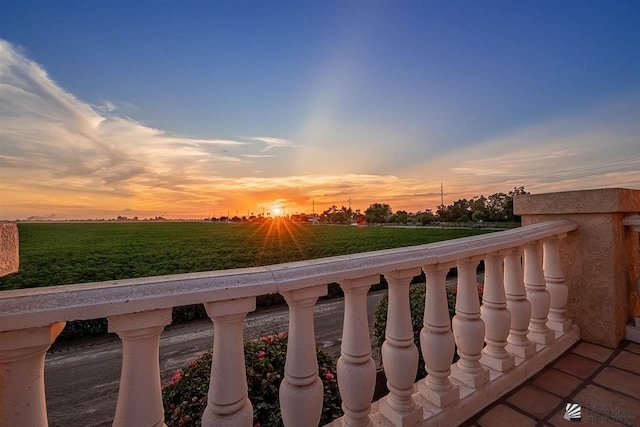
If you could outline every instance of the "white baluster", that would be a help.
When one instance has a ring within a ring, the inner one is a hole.
[[[555,341],[555,335],[547,326],[548,315],[550,307],[550,295],[545,286],[545,280],[542,267],[542,246],[537,242],[533,242],[525,245],[525,255],[524,280],[527,296],[531,304],[531,320],[529,326],[528,338],[532,341],[539,344],[549,344]]]
[[[371,402],[375,389],[376,367],[371,355],[371,347],[367,311],[367,294],[371,284],[380,282],[379,275],[339,282],[345,294],[344,300],[345,308],[341,351],[341,355],[337,363],[338,384],[342,400],[342,408],[345,414],[344,419],[344,425],[352,427],[363,427],[372,425],[369,416],[371,408]]]
[[[506,372],[515,366],[514,357],[505,350],[511,324],[511,314],[507,308],[507,304],[504,287],[503,256],[497,253],[491,253],[485,257],[485,272],[483,302],[481,309],[481,317],[485,323],[486,330],[485,335],[486,346],[482,351],[481,364],[501,372]]]
[[[283,423],[286,427],[315,426],[319,424],[322,412],[323,396],[323,385],[318,375],[318,369],[314,328],[314,306],[319,296],[326,295],[327,291],[327,285],[281,292],[289,307],[289,334],[285,370],[285,376],[280,386],[279,394]]]
[[[164,425],[164,413],[161,390],[159,363],[159,339],[164,327],[172,322],[172,309],[165,309],[108,317],[109,332],[116,332],[121,339],[123,351],[122,369],[115,416],[113,423],[114,427],[138,425],[145,425],[157,427]]]
[[[420,333],[420,342],[426,370],[428,374],[424,380],[419,382],[418,387],[422,396],[437,406],[442,408],[451,405],[459,400],[459,386],[452,384],[449,378],[452,363],[455,351],[455,342],[451,328],[446,290],[446,278],[449,268],[439,268],[433,264],[423,268],[426,275],[425,309],[424,314],[423,327]]]
[[[509,253],[505,258],[505,269],[504,273],[507,304],[507,308],[511,314],[511,324],[509,334],[507,341],[506,350],[510,353],[522,359],[527,359],[536,353],[536,349],[535,344],[530,341],[527,336],[531,315],[531,304],[527,298],[523,280],[522,259],[522,252],[520,248]]]
[[[414,382],[417,370],[419,357],[417,348],[414,343],[409,296],[409,286],[413,277],[420,274],[420,269],[409,269],[384,274],[389,286],[388,301],[388,308],[385,338],[382,348],[382,359],[387,381],[387,386],[390,392],[386,397],[380,400],[379,412],[394,425],[400,427],[412,426],[422,420],[422,409],[416,405],[412,397],[414,390]]]
[[[44,427],[48,426],[44,382],[44,364],[46,352],[64,327],[66,323],[62,322],[43,327],[9,331],[0,333],[0,426],[12,427],[17,426]]]
[[[484,342],[485,330],[485,325],[480,316],[480,308],[477,284],[476,269],[478,264],[476,260],[466,259],[457,262],[458,278],[457,294],[456,298],[455,315],[452,322],[452,327],[460,358],[457,363],[452,366],[452,377],[472,388],[477,388],[489,381],[489,371],[479,362]]]
[[[566,237],[566,234],[545,240],[543,247],[543,267],[547,290],[550,292],[550,308],[547,325],[552,330],[563,333],[570,329],[572,325],[571,320],[566,317],[566,307],[568,299],[568,290],[563,273],[559,250],[559,243],[560,239]]]
[[[202,419],[202,426],[206,427],[229,426],[253,426],[253,409],[248,397],[244,351],[243,329],[245,316],[249,312],[255,310],[256,297],[248,297],[235,300],[221,301],[205,303],[206,310],[213,323],[214,334],[211,373],[207,404]]]

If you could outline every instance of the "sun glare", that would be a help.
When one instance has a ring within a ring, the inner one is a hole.
[[[281,213],[281,209],[279,208],[274,208],[272,209],[274,214],[276,214],[276,215]]]

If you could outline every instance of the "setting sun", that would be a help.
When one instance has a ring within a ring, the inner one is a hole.
[[[281,213],[281,209],[279,208],[273,208],[272,210],[274,214],[279,214]]]

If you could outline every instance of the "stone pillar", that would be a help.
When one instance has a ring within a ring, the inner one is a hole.
[[[528,338],[528,328],[531,317],[531,304],[527,298],[523,280],[522,259],[522,249],[516,249],[506,255],[504,263],[505,269],[504,273],[505,291],[507,302],[507,308],[511,314],[511,324],[509,334],[507,341],[506,350],[510,353],[523,359],[528,359],[536,353],[536,346]]]
[[[116,332],[121,339],[123,347],[123,355],[121,375],[116,411],[113,423],[113,427],[123,427],[133,425],[144,425],[159,427],[164,425],[164,413],[161,390],[159,363],[159,344],[160,336],[165,326],[172,322],[172,312],[170,308],[108,317],[109,332]]]
[[[478,262],[471,259],[464,259],[457,262],[458,276],[458,281],[455,310],[455,315],[452,320],[452,327],[455,340],[458,347],[459,360],[451,368],[452,378],[472,388],[477,388],[489,382],[489,370],[480,363],[485,335],[485,325],[481,317],[476,272]]]
[[[338,384],[342,400],[342,408],[345,414],[344,425],[351,427],[366,427],[372,425],[369,415],[371,408],[371,402],[375,389],[376,367],[371,355],[371,349],[367,310],[367,294],[371,284],[378,283],[380,275],[376,275],[352,280],[347,280],[340,282],[344,295],[345,310],[341,350],[341,355],[337,363]]]
[[[501,372],[506,372],[515,366],[514,357],[505,350],[510,329],[511,321],[511,314],[507,307],[507,303],[504,286],[503,255],[496,253],[489,253],[485,259],[485,275],[483,301],[481,309],[481,317],[485,324],[485,339],[486,345],[482,351],[481,364]]]
[[[523,226],[552,220],[565,219],[577,223],[578,227],[559,242],[560,258],[568,290],[567,317],[580,328],[580,335],[583,340],[612,348],[616,347],[624,337],[625,326],[634,317],[634,309],[630,301],[637,300],[635,283],[640,274],[638,235],[631,227],[624,227],[623,222],[625,216],[640,213],[640,190],[614,188],[516,196],[514,200],[515,215],[521,215]]]
[[[570,329],[572,325],[571,320],[566,317],[566,306],[568,298],[568,289],[566,285],[561,263],[559,252],[559,243],[561,238],[565,238],[566,234],[545,240],[543,246],[544,250],[543,261],[543,270],[547,289],[550,294],[550,308],[547,325],[551,329],[557,332],[563,333]]]
[[[255,310],[256,297],[248,297],[232,300],[211,302],[205,303],[206,312],[213,322],[214,330],[214,336],[211,371],[207,405],[203,414],[202,427],[231,426],[250,426],[253,422],[253,408],[248,396],[248,390],[245,365],[243,332],[244,320],[248,312]]]
[[[405,427],[415,425],[422,420],[423,409],[416,405],[412,397],[414,390],[414,381],[418,366],[419,357],[417,348],[414,342],[410,307],[409,286],[412,278],[420,274],[421,270],[418,268],[391,272],[385,275],[389,288],[387,321],[385,335],[385,340],[382,347],[382,360],[387,379],[388,395],[379,401],[380,413],[396,427]]]
[[[64,327],[65,322],[60,322],[49,326],[9,331],[0,333],[0,426],[23,426],[44,427],[48,426],[44,382],[44,364],[46,352]]]
[[[323,385],[318,374],[318,368],[314,326],[314,307],[319,296],[327,295],[327,284],[313,287],[281,292],[289,307],[289,334],[285,367],[285,374],[280,386],[279,395],[283,423],[285,427],[290,427],[318,425],[322,414],[323,396]]]
[[[546,284],[543,272],[542,257],[542,245],[538,242],[531,242],[525,246],[524,281],[528,300],[531,302],[531,315],[528,338],[535,343],[546,345],[555,342],[555,335],[547,326],[548,316],[550,308],[550,294],[546,289]]]
[[[426,277],[425,308],[423,320],[423,327],[420,333],[420,343],[427,373],[427,377],[419,382],[418,387],[422,396],[438,407],[443,408],[459,401],[459,386],[452,384],[449,378],[455,350],[455,342],[450,323],[446,290],[446,276],[450,269],[431,265],[423,267]]]

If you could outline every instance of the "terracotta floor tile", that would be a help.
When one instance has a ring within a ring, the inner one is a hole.
[[[520,390],[513,395],[507,398],[507,402],[540,419],[544,418],[546,416],[558,405],[563,401],[560,398],[530,385]]]
[[[590,343],[582,342],[576,348],[572,350],[573,353],[595,360],[599,362],[603,362],[609,358],[614,350],[604,347]]]
[[[625,370],[640,374],[640,354],[635,354],[631,352],[627,351],[622,351],[612,360],[611,365]]]
[[[561,397],[565,397],[567,396],[579,387],[583,380],[555,369],[551,368],[546,371],[533,382],[534,385],[544,390]]]
[[[602,388],[594,385],[588,385],[575,396],[573,401],[582,405],[583,409],[587,408],[616,421],[629,426],[640,426],[640,401]]]
[[[640,354],[640,344],[636,343],[628,343],[626,347],[624,348],[627,352],[628,351],[632,352],[636,354]]]
[[[566,355],[555,363],[554,367],[570,374],[583,378],[590,376],[600,365],[598,362],[571,353]]]
[[[593,381],[607,387],[630,395],[640,400],[640,375],[637,375],[614,368],[608,367],[595,377]]]
[[[594,425],[605,427],[620,427],[625,425],[606,418],[598,414],[593,412],[586,408],[582,408],[581,415],[582,413],[582,418],[581,422],[575,422],[564,419],[565,411],[564,409],[559,410],[549,421],[552,426],[559,427],[574,427],[588,425]]]
[[[536,424],[536,420],[528,417],[504,405],[498,405],[479,418],[477,422],[481,427],[496,427],[511,426],[534,427]]]

